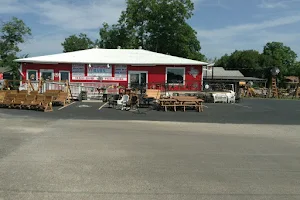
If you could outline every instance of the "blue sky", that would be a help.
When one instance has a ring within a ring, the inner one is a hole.
[[[197,32],[202,48],[201,52],[210,58],[219,57],[226,53],[230,53],[235,50],[254,49],[262,51],[264,45],[270,41],[279,41],[291,47],[300,56],[300,0],[193,0],[195,4],[194,16],[188,21]],[[125,9],[125,0],[0,0],[0,20],[8,20],[13,16],[23,19],[28,26],[32,29],[33,34],[25,44],[21,45],[24,54],[35,56],[62,52],[61,44],[66,37],[72,34],[85,33],[95,40],[98,36],[98,31],[103,22],[115,23],[120,15],[121,11]]]

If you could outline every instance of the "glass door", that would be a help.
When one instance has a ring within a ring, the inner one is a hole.
[[[133,89],[137,89],[142,90],[140,89],[146,88],[148,80],[148,72],[142,71],[129,71],[128,74],[129,76],[128,87]]]

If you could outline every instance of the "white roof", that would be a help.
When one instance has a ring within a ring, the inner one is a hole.
[[[212,73],[214,77],[244,77],[244,75],[238,70],[226,70],[222,67],[213,67],[213,72],[212,70],[210,71],[204,72],[204,76],[207,77],[212,77]]]
[[[206,65],[209,63],[194,60],[177,57],[149,51],[141,49],[91,49],[72,52],[64,53],[42,56],[27,58],[16,59],[15,61],[18,62],[44,63],[50,63],[48,64],[57,63],[73,63],[96,64],[114,64],[149,65]]]

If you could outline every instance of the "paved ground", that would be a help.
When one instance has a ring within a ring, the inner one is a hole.
[[[134,200],[173,199],[242,200],[246,199],[271,200],[300,199],[300,148],[299,101],[251,100],[238,105],[208,104],[204,113],[189,112],[181,113],[151,111],[144,114],[136,114],[105,108],[98,110],[100,104],[88,104],[93,107],[78,107],[86,104],[76,103],[64,109],[49,113],[0,109],[0,200],[29,200],[68,199],[72,200],[93,199],[123,199]],[[188,123],[183,121],[205,121],[210,123]],[[163,122],[170,119],[177,122]]]
[[[284,100],[262,99],[245,99],[242,103],[236,104],[205,104],[206,107],[203,113],[192,111],[184,113],[179,111],[175,113],[171,111],[170,112],[158,111],[150,111],[146,109],[141,109],[142,114],[136,114],[136,112],[128,112],[112,109],[105,106],[100,110],[97,109],[103,106],[101,103],[81,103],[77,102],[69,107],[50,113],[45,113],[41,112],[0,109],[0,116],[4,114],[6,118],[18,116],[22,116],[26,118],[63,119],[86,119],[109,120],[136,120],[159,121],[197,122],[214,123],[225,123],[248,124],[272,124],[295,125],[300,125],[300,101],[296,100]],[[90,106],[88,107],[80,107],[82,106]]]
[[[0,186],[0,200],[35,200],[62,199],[66,200],[99,199],[103,200],[110,199],[147,200],[160,199],[185,200],[183,199],[232,200],[257,199],[271,200],[300,199],[300,130],[299,126],[265,125],[256,125],[189,123],[119,121],[54,119],[32,119],[15,117],[8,119],[0,118]]]

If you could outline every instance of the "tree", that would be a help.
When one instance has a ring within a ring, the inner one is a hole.
[[[241,51],[235,50],[230,56],[226,54],[219,59],[216,63],[216,66],[221,66],[225,68],[226,69],[235,69],[241,71],[242,74],[246,76],[263,77],[264,77],[264,67],[262,64],[262,59],[261,55],[258,51],[254,50],[247,50]]]
[[[283,43],[279,42],[270,42],[265,45],[263,50],[263,54],[265,57],[265,65],[269,65],[269,67],[278,67],[280,70],[282,75],[289,75],[291,69],[295,66],[297,55],[290,47],[284,45]]]
[[[111,29],[109,29],[107,24],[104,24],[103,28],[99,30],[102,43],[102,46],[110,47],[114,48],[119,45],[125,48],[130,47],[138,48],[141,45],[144,49],[166,54],[200,60],[204,59],[204,57],[200,52],[201,48],[200,43],[197,38],[197,32],[185,22],[192,17],[194,6],[191,0],[127,0],[127,6],[126,10],[122,12],[117,25],[113,25]]]
[[[89,38],[88,38],[86,34],[80,33],[79,36],[75,35],[72,35],[65,39],[65,41],[61,44],[63,47],[63,52],[71,52],[81,50],[89,49],[94,47],[94,42]]]
[[[228,65],[230,57],[227,53],[224,55],[219,59],[215,62],[215,66],[224,67],[224,68],[228,68]]]
[[[99,47],[104,48],[110,49],[114,49],[120,46],[124,48],[129,48],[127,49],[133,48],[136,46],[134,41],[134,37],[127,31],[125,27],[118,24],[113,25],[110,27],[107,23],[103,23],[103,27],[101,28],[99,32],[100,36],[100,40],[97,40],[96,43]]]
[[[15,17],[13,17],[10,21],[2,23],[0,29],[0,67],[6,67],[10,68],[13,74],[14,78],[17,78],[19,75],[19,70],[18,72],[19,65],[13,60],[17,59],[17,54],[22,50],[19,48],[19,44],[21,44],[25,42],[26,38],[27,37],[31,35],[31,29],[28,27],[26,25],[23,21]]]

